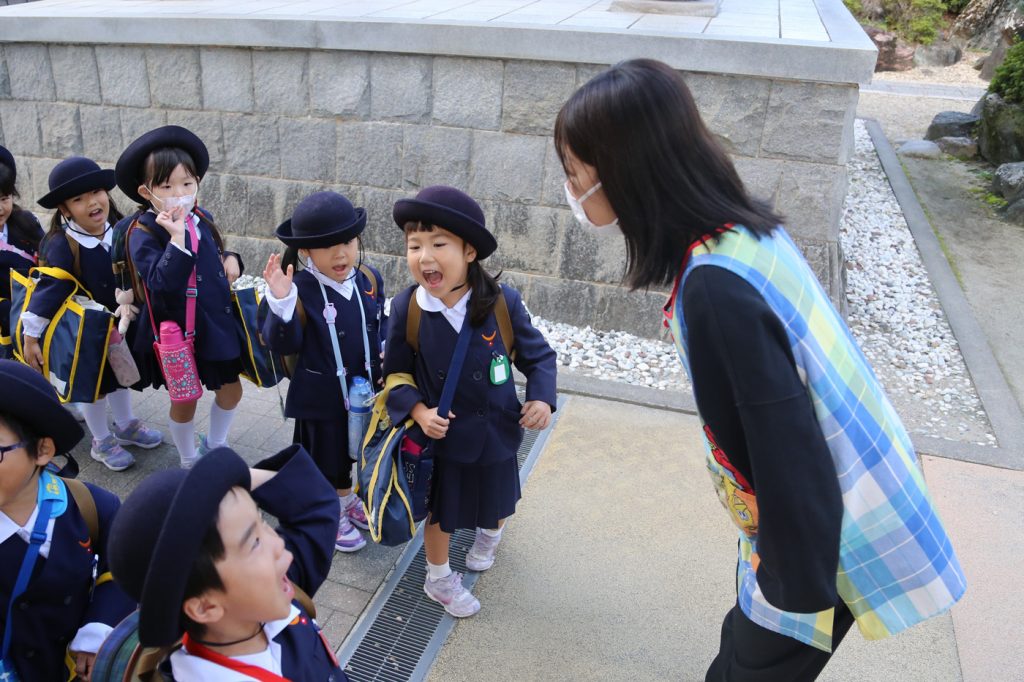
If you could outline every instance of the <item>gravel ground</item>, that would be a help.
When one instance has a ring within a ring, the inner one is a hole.
[[[850,326],[911,433],[995,445],[994,438],[955,341],[923,267],[911,235],[862,123],[856,122],[855,152],[848,165],[849,187],[841,228],[841,240],[848,263],[848,294],[850,305]],[[689,392],[691,388],[670,340],[648,340],[619,331],[602,331],[553,322],[534,315],[533,321],[557,352],[562,371],[574,372],[602,379],[662,389]],[[246,275],[236,281],[236,287],[264,286],[262,279]]]
[[[965,52],[961,60],[957,63],[947,67],[919,67],[903,72],[875,72],[872,82],[886,81],[895,82],[905,82],[923,84],[962,85],[973,86],[986,88],[989,82],[980,78],[980,71],[974,69],[973,65],[979,57],[987,56],[988,52]]]

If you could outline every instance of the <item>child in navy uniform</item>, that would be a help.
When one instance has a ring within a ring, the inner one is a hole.
[[[191,471],[177,469],[160,471],[145,479],[126,500],[111,533],[110,560],[115,580],[140,601],[138,640],[144,647],[171,647],[184,634],[183,647],[171,654],[170,667],[178,682],[221,680],[290,680],[294,682],[318,682],[347,680],[313,618],[294,601],[296,585],[311,596],[327,577],[331,564],[338,514],[338,497],[300,445],[294,445],[250,469],[231,449],[217,448],[198,460]],[[264,521],[260,508],[275,516],[281,525],[277,532]]]
[[[26,271],[37,263],[37,252],[43,233],[38,221],[32,213],[19,207],[14,201],[19,195],[16,188],[17,171],[13,155],[5,148],[0,145],[0,337],[6,339],[10,337],[10,270]],[[10,348],[6,343],[0,347],[0,358],[10,357]]]
[[[44,208],[55,209],[48,232],[40,246],[40,264],[61,269],[75,277],[97,301],[113,313],[117,308],[115,279],[111,263],[112,227],[122,216],[107,192],[115,186],[114,171],[101,169],[93,160],[82,157],[71,157],[57,164],[49,175],[49,192],[37,201]],[[91,457],[114,471],[124,470],[134,463],[134,457],[120,446],[129,444],[151,450],[162,443],[162,433],[147,426],[133,415],[130,392],[120,385],[108,363],[101,378],[100,397],[96,402],[77,404],[92,435]],[[24,336],[24,358],[29,365],[42,372],[43,360],[40,338],[47,326],[74,288],[73,282],[43,275],[40,280],[21,319]],[[112,432],[107,421],[108,403],[115,418]]]
[[[448,559],[450,533],[459,528],[476,528],[476,539],[466,558],[467,569],[481,571],[492,566],[503,526],[521,496],[516,455],[522,439],[522,428],[543,429],[548,425],[556,402],[556,354],[531,322],[517,290],[496,283],[480,264],[498,245],[486,227],[483,212],[474,200],[455,188],[440,186],[424,188],[415,198],[397,201],[392,215],[406,236],[408,266],[417,284],[393,298],[384,366],[385,377],[393,373],[413,373],[417,386],[399,386],[390,393],[387,406],[393,424],[412,416],[428,438],[436,439],[435,460],[424,540],[428,570],[424,592],[455,617],[473,616],[480,608],[479,602],[462,585],[461,576],[450,569]],[[437,405],[459,332],[466,323],[473,327],[464,366],[458,381],[449,415],[437,415]],[[504,349],[494,311],[499,296],[506,298],[514,336],[514,349]],[[418,353],[406,338],[407,314],[413,295],[422,312],[418,332]],[[507,358],[515,350],[515,365],[527,378],[525,406],[519,403]]]
[[[274,351],[284,354],[298,354],[298,362],[291,379],[285,414],[296,419],[293,441],[302,444],[311,454],[321,472],[335,487],[341,502],[336,550],[351,553],[365,547],[366,541],[357,528],[368,528],[361,503],[352,490],[352,461],[348,451],[348,413],[337,371],[338,367],[326,315],[334,315],[338,347],[347,383],[350,377],[363,376],[374,386],[380,379],[380,351],[386,320],[382,314],[385,294],[379,271],[370,268],[374,281],[362,270],[359,237],[366,225],[366,210],[354,207],[343,195],[332,192],[316,192],[299,203],[291,219],[283,223],[275,233],[288,247],[283,259],[271,254],[263,276],[268,283],[266,295],[270,311],[263,329],[263,338]],[[295,273],[295,267],[301,255],[306,269]],[[301,302],[305,320],[295,314],[297,302]]]
[[[115,625],[136,607],[111,579],[107,569],[107,536],[120,502],[114,494],[86,483],[96,509],[98,537],[92,538],[87,521],[63,479],[44,469],[56,455],[70,451],[83,437],[83,429],[61,405],[52,387],[40,374],[16,361],[0,360],[0,618],[0,634],[8,645],[4,663],[24,681],[66,680],[72,672],[87,680],[99,645]],[[41,547],[32,567],[24,568],[30,547],[29,540],[39,530]],[[11,600],[21,570],[31,571],[26,588]],[[66,662],[69,650],[74,664],[69,671]],[[40,514],[48,508],[48,517]]]
[[[163,320],[173,320],[186,332],[186,291],[192,270],[196,269],[195,358],[201,383],[217,395],[211,407],[209,433],[201,439],[198,455],[225,444],[243,390],[239,381],[241,348],[232,309],[230,285],[243,271],[239,255],[224,250],[222,238],[209,213],[199,208],[195,200],[199,184],[209,165],[208,149],[193,132],[177,126],[165,126],[144,134],[128,146],[116,164],[117,183],[123,192],[143,206],[134,217],[138,224],[128,234],[128,253],[149,300],[137,300],[140,306],[152,307],[153,324],[147,324],[149,311],[140,312],[141,323],[133,347],[144,380],[159,388],[165,383],[153,350],[153,325],[158,328]],[[196,403],[171,403],[169,429],[183,467],[192,466],[197,456],[195,424]],[[193,226],[199,238],[194,242],[189,233]]]

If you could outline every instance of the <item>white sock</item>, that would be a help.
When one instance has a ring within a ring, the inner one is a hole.
[[[130,390],[122,388],[111,393],[106,396],[106,400],[110,407],[114,422],[118,427],[123,428],[127,427],[135,418],[132,408]]]
[[[428,578],[435,581],[449,576],[452,572],[450,566],[450,562],[446,561],[444,564],[438,565],[431,564],[428,560],[427,565]]]
[[[481,532],[485,535],[492,538],[500,538],[502,532],[502,528],[495,529],[491,529],[481,528]]]
[[[357,498],[356,494],[354,492],[344,496],[339,496],[340,505],[341,513],[344,514],[348,508],[353,505]]]
[[[79,403],[78,406],[84,417],[86,423],[93,438],[98,441],[101,441],[110,435],[110,432],[107,420],[107,402],[103,398],[92,403]]]
[[[193,461],[196,457],[195,434],[195,425],[193,420],[183,423],[176,422],[173,420],[169,420],[168,428],[171,438],[175,445],[179,453],[179,457],[183,463]]]
[[[226,410],[220,407],[214,402],[211,406],[209,425],[209,431],[207,435],[207,444],[211,449],[219,447],[227,446],[227,436],[237,408]]]

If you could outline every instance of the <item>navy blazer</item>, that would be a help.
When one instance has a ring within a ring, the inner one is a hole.
[[[91,295],[93,299],[112,311],[116,309],[115,282],[110,253],[101,245],[90,248],[78,244],[80,273],[74,270],[74,258],[69,242],[73,237],[62,234],[47,234],[40,246],[40,259],[46,266],[59,268],[75,276]],[[29,302],[28,311],[41,317],[52,319],[75,286],[69,281],[42,276]]]
[[[197,287],[195,351],[198,360],[213,361],[230,361],[240,357],[241,351],[237,326],[235,322],[230,289],[221,259],[222,253],[217,247],[210,227],[197,210],[199,238],[198,259],[191,250],[191,242],[187,234],[185,242],[189,252],[183,251],[171,243],[169,233],[156,223],[156,215],[148,210],[138,215],[138,220],[148,231],[136,228],[130,232],[128,248],[136,269],[147,289],[157,329],[163,320],[174,320],[185,330],[186,287],[193,267],[197,270]],[[140,307],[138,332],[134,348],[140,354],[152,355],[153,330],[149,321],[146,300],[135,302]]]
[[[14,252],[0,250],[0,335],[8,337],[10,326],[10,310],[11,304],[10,273],[12,269],[24,274],[36,264]],[[43,237],[43,231],[38,222],[32,214],[23,210],[18,210],[7,220],[8,232],[8,240],[11,245],[27,253],[35,255],[40,241]],[[29,218],[33,234],[29,240],[19,239],[12,234],[12,223],[15,217],[25,216]]]
[[[99,487],[86,483],[92,493],[97,508],[99,530],[98,547],[93,547],[86,523],[69,491],[67,510],[56,519],[48,557],[39,556],[28,587],[15,603],[12,614],[13,628],[10,654],[22,680],[66,680],[65,651],[80,627],[88,622],[99,622],[114,627],[137,606],[112,580],[93,588],[93,568],[95,563],[97,575],[107,573],[106,548],[109,527],[121,503],[115,495]],[[0,604],[7,604],[28,545],[15,534],[0,545]],[[0,620],[6,616],[6,605],[0,612]],[[0,622],[0,634],[9,625]]]
[[[319,283],[312,273],[304,270],[296,273],[293,280],[306,316],[306,324],[302,324],[296,312],[288,323],[272,313],[268,314],[262,330],[263,338],[271,349],[283,355],[298,354],[298,360],[289,385],[285,413],[290,418],[317,420],[341,420],[347,433],[347,419],[328,326],[322,313],[325,307]],[[377,279],[376,291],[366,275],[358,270],[353,285],[358,294],[347,300],[330,287],[324,287],[337,312],[335,325],[342,358],[349,376],[366,376],[361,316],[356,305],[362,304],[365,314],[374,386],[381,377],[380,347],[386,333],[387,319],[383,314],[385,296],[383,282],[379,271],[371,268]]]
[[[435,456],[459,463],[490,464],[514,457],[522,440],[522,429],[519,425],[521,407],[512,378],[503,384],[495,386],[490,383],[490,367],[494,352],[509,355],[502,342],[493,310],[483,325],[473,331],[451,411],[455,414],[445,438],[435,441]],[[440,312],[421,311],[419,331],[419,353],[414,353],[405,336],[409,302],[416,289],[415,285],[398,294],[392,301],[390,327],[384,363],[384,376],[397,372],[412,373],[417,387],[403,386],[395,388],[388,397],[387,409],[394,424],[406,419],[418,401],[434,408],[438,403],[458,334]],[[515,289],[501,285],[510,312],[516,353],[515,366],[527,377],[526,400],[542,400],[556,409],[556,354],[539,331],[533,326],[519,293]]]

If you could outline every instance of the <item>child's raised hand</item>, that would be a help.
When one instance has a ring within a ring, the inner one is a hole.
[[[519,423],[524,428],[535,430],[543,430],[550,424],[551,418],[551,407],[544,401],[533,400],[525,403],[521,410],[522,417]]]
[[[413,409],[411,415],[427,437],[437,440],[445,437],[450,423],[450,419],[455,417],[455,413],[449,412],[449,419],[444,419],[437,414],[437,408],[428,408],[422,403],[418,403]]]
[[[179,206],[174,208],[169,211],[161,211],[157,213],[156,220],[157,224],[164,228],[172,239],[177,239],[182,245],[184,244],[185,224],[185,217],[186,211]]]
[[[283,299],[288,296],[291,291],[294,272],[294,265],[289,265],[286,272],[281,269],[281,258],[279,254],[271,254],[263,273],[263,277],[267,284],[273,296],[278,299]]]

